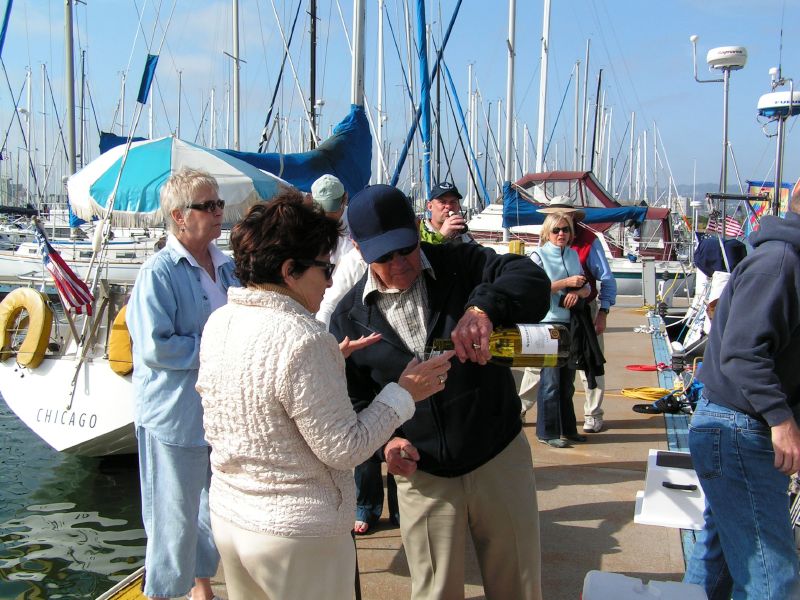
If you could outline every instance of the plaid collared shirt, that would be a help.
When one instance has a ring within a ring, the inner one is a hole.
[[[429,315],[428,297],[425,279],[421,274],[407,290],[390,289],[383,286],[370,267],[363,295],[363,300],[366,305],[371,294],[375,294],[375,304],[389,324],[395,331],[411,352],[421,356],[425,348],[427,337],[426,325]],[[425,254],[420,250],[421,270],[427,272],[435,279],[435,273]]]

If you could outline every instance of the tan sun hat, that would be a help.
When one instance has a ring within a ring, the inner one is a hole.
[[[537,212],[548,214],[559,212],[563,212],[572,213],[572,216],[575,221],[582,221],[585,217],[585,211],[579,208],[576,208],[574,204],[575,201],[572,197],[564,195],[559,195],[552,198],[547,204],[542,207],[537,209]]]

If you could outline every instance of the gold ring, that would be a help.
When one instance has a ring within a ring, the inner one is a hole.
[[[440,384],[444,384],[446,379],[446,377],[442,375],[439,375],[437,376]]]
[[[481,348],[481,345],[476,343],[473,343],[472,345],[473,349],[475,349],[477,350]]]

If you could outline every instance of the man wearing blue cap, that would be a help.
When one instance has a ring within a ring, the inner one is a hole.
[[[501,255],[476,244],[420,244],[416,218],[405,195],[392,186],[377,185],[366,188],[350,200],[349,219],[353,240],[370,269],[338,305],[331,319],[331,332],[340,340],[378,333],[383,337],[367,351],[354,353],[347,358],[347,378],[351,399],[357,409],[369,404],[384,383],[396,380],[405,364],[431,346],[433,339],[452,339],[459,360],[453,364],[443,391],[417,404],[415,415],[385,446],[380,454],[397,480],[401,533],[412,579],[412,600],[464,597],[464,557],[467,531],[473,536],[487,599],[541,600],[538,511],[530,447],[520,425],[520,403],[510,369],[489,363],[488,337],[495,326],[538,322],[549,310],[550,282],[543,270],[525,257],[511,254]]]
[[[445,181],[434,185],[431,190],[431,194],[426,206],[429,216],[420,222],[420,232],[421,240],[430,243],[460,242],[467,243],[476,243],[471,235],[467,232],[468,228],[461,212],[460,200],[462,196],[454,184]]]

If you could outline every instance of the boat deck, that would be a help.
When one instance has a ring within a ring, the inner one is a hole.
[[[620,389],[628,387],[651,386],[662,387],[656,372],[636,372],[625,370],[627,364],[654,364],[652,337],[633,328],[649,325],[645,314],[640,310],[641,298],[621,297],[609,318],[609,328],[605,335],[607,365],[605,411],[606,430],[598,434],[590,434],[589,441],[569,449],[553,449],[535,441],[535,409],[528,413],[524,430],[531,443],[535,467],[541,529],[543,592],[545,600],[574,600],[580,597],[586,572],[594,569],[616,572],[649,580],[680,580],[685,572],[680,530],[635,524],[633,520],[636,491],[643,489],[648,449],[669,449],[664,415],[640,415],[630,409],[635,400],[621,396]],[[362,597],[366,599],[397,600],[410,598],[410,580],[398,528],[389,525],[387,512],[373,533],[357,539]],[[484,598],[480,574],[472,548],[466,555],[466,599]],[[579,382],[574,402],[580,426],[584,396]],[[214,580],[216,593],[226,598],[222,570]]]

